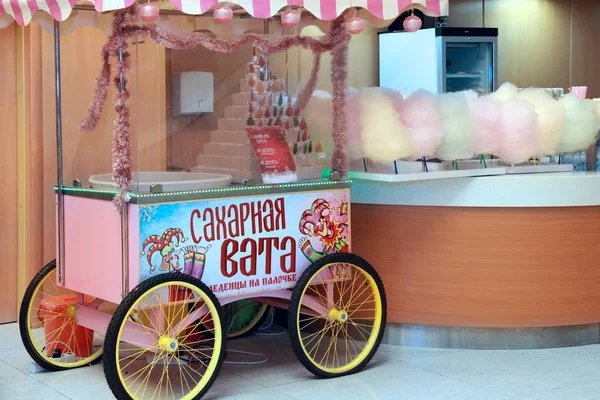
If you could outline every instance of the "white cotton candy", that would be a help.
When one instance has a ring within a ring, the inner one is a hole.
[[[497,101],[504,102],[513,98],[517,96],[518,92],[518,88],[512,83],[507,82],[502,85],[494,92],[488,95],[488,96]]]
[[[584,150],[594,143],[600,129],[600,122],[597,117],[596,110],[596,104],[591,100],[581,100],[574,94],[570,93],[562,97],[558,102],[564,107],[566,118],[563,135],[557,149],[558,152],[572,152]]]
[[[362,148],[365,157],[373,161],[384,163],[391,162],[401,158],[408,157],[411,153],[411,143],[407,128],[401,121],[392,101],[380,88],[362,88],[360,91],[360,97],[359,101],[360,109],[360,132]]]
[[[442,141],[435,154],[439,158],[443,160],[452,160],[467,159],[473,156],[474,152],[474,145],[477,134],[473,118],[470,113],[467,99],[468,93],[447,93],[438,96],[438,109],[442,118],[443,126],[443,136]]]
[[[525,100],[532,104],[535,110],[537,117],[538,133],[538,145],[535,154],[540,156],[555,154],[557,147],[561,140],[565,124],[565,108],[546,91],[542,89],[527,89],[518,93],[517,98]]]

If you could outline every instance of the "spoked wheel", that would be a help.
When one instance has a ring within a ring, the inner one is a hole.
[[[76,324],[77,302],[78,293],[56,286],[56,260],[48,264],[36,275],[27,288],[20,308],[19,319],[19,327],[22,340],[27,351],[36,363],[47,370],[56,371],[71,369],[99,362],[103,351],[104,335]],[[92,304],[96,299],[84,295],[84,304]]]
[[[332,378],[357,372],[366,366],[378,349],[383,335],[386,321],[386,298],[382,282],[374,268],[361,258],[349,253],[339,253],[323,257],[308,268],[301,276],[293,290],[288,317],[288,324],[293,350],[300,361],[311,373],[322,378]]]
[[[111,320],[106,334],[104,372],[110,388],[117,399],[200,399],[209,389],[218,375],[225,352],[226,334],[222,324],[223,316],[221,307],[217,299],[207,286],[197,279],[188,275],[169,272],[144,281],[126,296]],[[205,325],[209,325],[213,328],[208,333]]]
[[[223,307],[224,311],[225,321],[224,325],[227,330],[227,335],[229,339],[238,338],[250,335],[258,330],[262,325],[268,316],[272,308],[266,304],[262,304],[251,299],[247,299],[228,304]]]

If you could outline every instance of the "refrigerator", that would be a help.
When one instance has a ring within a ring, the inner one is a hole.
[[[417,90],[424,89],[434,93],[454,92],[472,89],[482,95],[496,91],[498,84],[498,28],[467,28],[437,27],[413,32],[380,32],[379,37],[379,60],[380,86],[400,90],[403,94],[408,95]]]

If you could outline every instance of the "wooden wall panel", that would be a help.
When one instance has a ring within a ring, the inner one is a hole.
[[[520,87],[559,87],[568,88],[570,84],[570,35],[569,31],[570,21],[570,2],[563,0],[530,0],[526,1],[512,0],[485,0],[485,27],[499,27],[499,84],[508,81]]]
[[[17,194],[17,113],[16,105],[17,97],[16,66],[16,23],[0,31],[0,83],[0,110],[2,110],[2,126],[0,134],[0,147],[3,151],[3,155],[0,159],[0,170],[2,171],[0,183],[3,191],[0,202],[0,225],[6,240],[6,245],[3,254],[3,261],[0,267],[0,323],[16,321],[17,315],[17,280],[18,250],[17,237],[18,233],[17,222],[18,199]]]
[[[43,137],[44,129],[42,116],[43,112],[42,59],[41,41],[42,29],[38,24],[32,24],[27,29],[26,56],[28,63],[26,74],[27,83],[25,116],[28,122],[28,129],[26,133],[29,138],[28,161],[28,174],[27,178],[28,184],[28,207],[26,215],[27,235],[25,270],[21,274],[21,278],[26,285],[45,263],[43,247],[44,243],[43,228],[44,224],[43,213],[43,202],[39,200],[43,198],[44,153],[43,144]],[[24,289],[20,287],[19,302]]]
[[[465,327],[545,327],[596,323],[600,321],[600,269],[596,266],[599,254],[600,207],[530,208],[489,208],[411,207],[354,204],[352,209],[353,251],[365,258],[374,266],[383,279],[388,301],[388,321],[399,323]]]
[[[572,18],[572,51],[571,66],[572,70],[571,83],[574,86],[588,86],[588,98],[596,98],[600,97],[600,57],[597,50],[600,39],[600,5],[597,0],[571,0]]]
[[[448,19],[449,26],[454,27],[484,27],[484,0],[452,0],[450,3],[450,9]]]

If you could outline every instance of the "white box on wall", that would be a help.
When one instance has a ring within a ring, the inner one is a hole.
[[[205,113],[210,113],[214,111],[214,79],[213,74],[209,72],[191,71],[179,72],[171,76],[172,90],[172,116],[175,117],[189,115],[197,115]]]

